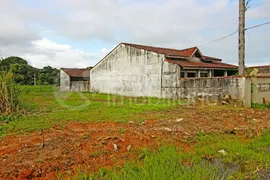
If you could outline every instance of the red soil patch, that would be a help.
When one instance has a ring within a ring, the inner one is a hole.
[[[62,173],[68,176],[74,176],[81,170],[88,172],[93,172],[97,170],[101,167],[107,167],[120,166],[130,160],[137,158],[140,148],[145,147],[149,149],[155,149],[163,144],[170,143],[183,148],[188,151],[191,145],[185,144],[199,132],[235,133],[242,136],[258,135],[265,129],[270,129],[270,115],[269,111],[256,110],[223,110],[211,112],[200,108],[191,108],[187,107],[180,113],[176,109],[165,113],[173,116],[173,120],[150,120],[140,124],[134,122],[125,124],[121,123],[99,123],[85,124],[75,123],[67,125],[63,129],[55,128],[44,131],[45,147],[41,148],[42,137],[40,132],[34,132],[29,135],[17,135],[4,137],[0,142],[0,179],[53,179],[56,173]],[[113,144],[117,145],[119,151],[115,151]],[[130,151],[126,150],[129,145],[132,146]]]

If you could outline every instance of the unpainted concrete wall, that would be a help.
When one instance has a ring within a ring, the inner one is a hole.
[[[268,77],[253,77],[251,78],[253,85],[252,102],[252,103],[256,103],[261,104],[263,103],[263,98],[267,98],[265,99],[270,100],[270,76]]]
[[[72,91],[79,92],[85,91],[89,91],[89,83],[91,82],[87,81],[72,81],[70,86],[70,90]]]
[[[178,85],[179,81],[178,81],[180,77],[180,67],[177,65],[171,63],[165,62],[163,62],[162,65],[162,69],[161,86],[163,88],[176,88]]]
[[[197,78],[177,79],[175,83],[171,82],[171,87],[164,85],[168,85],[163,83],[162,92],[162,97],[166,98],[185,99],[194,99],[200,97],[208,100],[217,101],[224,95],[231,95],[233,99],[237,99],[243,101],[245,105],[249,107],[251,104],[250,100],[251,94],[251,85],[250,80],[243,77],[221,77],[217,78]]]
[[[156,53],[138,49],[121,44],[117,47],[100,62],[90,71],[91,91],[129,96],[150,96],[161,97],[161,65],[164,59],[164,55],[158,54]]]
[[[70,89],[70,79],[69,75],[62,70],[60,70],[60,91],[69,91]]]

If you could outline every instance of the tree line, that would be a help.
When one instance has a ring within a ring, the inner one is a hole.
[[[27,61],[22,58],[13,56],[10,57],[2,59],[1,57],[0,62],[0,71],[9,71],[13,73],[14,75],[14,79],[17,84],[24,85],[46,85],[59,84],[59,74],[60,70],[49,66],[44,67],[41,69],[30,66]]]

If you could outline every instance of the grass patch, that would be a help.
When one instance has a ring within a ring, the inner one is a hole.
[[[166,110],[170,108],[178,107],[176,106],[183,103],[180,101],[164,99],[138,97],[140,98],[103,94],[67,92],[66,93],[60,92],[52,86],[20,86],[21,95],[19,99],[21,103],[20,106],[27,112],[25,116],[21,117],[9,122],[8,124],[0,124],[0,128],[1,129],[0,135],[12,133],[24,133],[47,128],[51,128],[55,125],[63,125],[70,122],[79,122],[83,123],[96,122],[127,122],[131,120],[134,121],[142,121],[146,119],[144,115],[148,113]],[[154,114],[151,118],[155,118]]]
[[[270,163],[269,154],[267,157],[266,151],[264,152],[262,148],[262,144],[261,140],[265,139],[269,140],[264,142],[263,146],[269,146],[270,140],[270,135],[266,135],[262,137],[259,141],[255,139],[248,143],[236,137],[226,136],[220,135],[218,136],[211,136],[200,137],[200,139],[198,143],[197,144],[196,154],[199,156],[207,155],[211,157],[216,157],[221,158],[226,162],[231,163],[235,163],[256,162],[254,161],[261,162]],[[225,156],[217,153],[220,150],[224,150],[228,153]]]
[[[259,109],[270,109],[270,104],[262,104],[252,103],[252,108]]]
[[[120,172],[109,174],[114,179],[128,179],[132,180],[143,179],[155,179],[159,180],[166,179],[209,179],[223,179],[222,176],[218,174],[217,168],[213,167],[208,164],[204,162],[199,162],[195,164],[191,167],[183,165],[181,162],[185,156],[183,153],[177,151],[175,147],[171,146],[167,147],[162,147],[158,150],[154,152],[150,153],[146,153],[144,160],[140,162],[134,162],[126,164]]]
[[[20,86],[20,91],[26,93],[41,92],[52,92],[58,88],[56,87],[51,85],[45,86],[37,86],[23,85],[25,86]]]

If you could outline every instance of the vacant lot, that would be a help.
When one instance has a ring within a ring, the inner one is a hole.
[[[270,111],[259,109],[247,109],[231,106],[220,106],[215,104],[205,105],[198,105],[186,104],[180,101],[162,100],[155,98],[132,98],[102,94],[80,93],[58,93],[51,87],[22,87],[21,103],[24,113],[13,116],[1,117],[0,126],[0,179],[65,179],[69,177],[81,179],[189,179],[269,179],[270,151]]]

